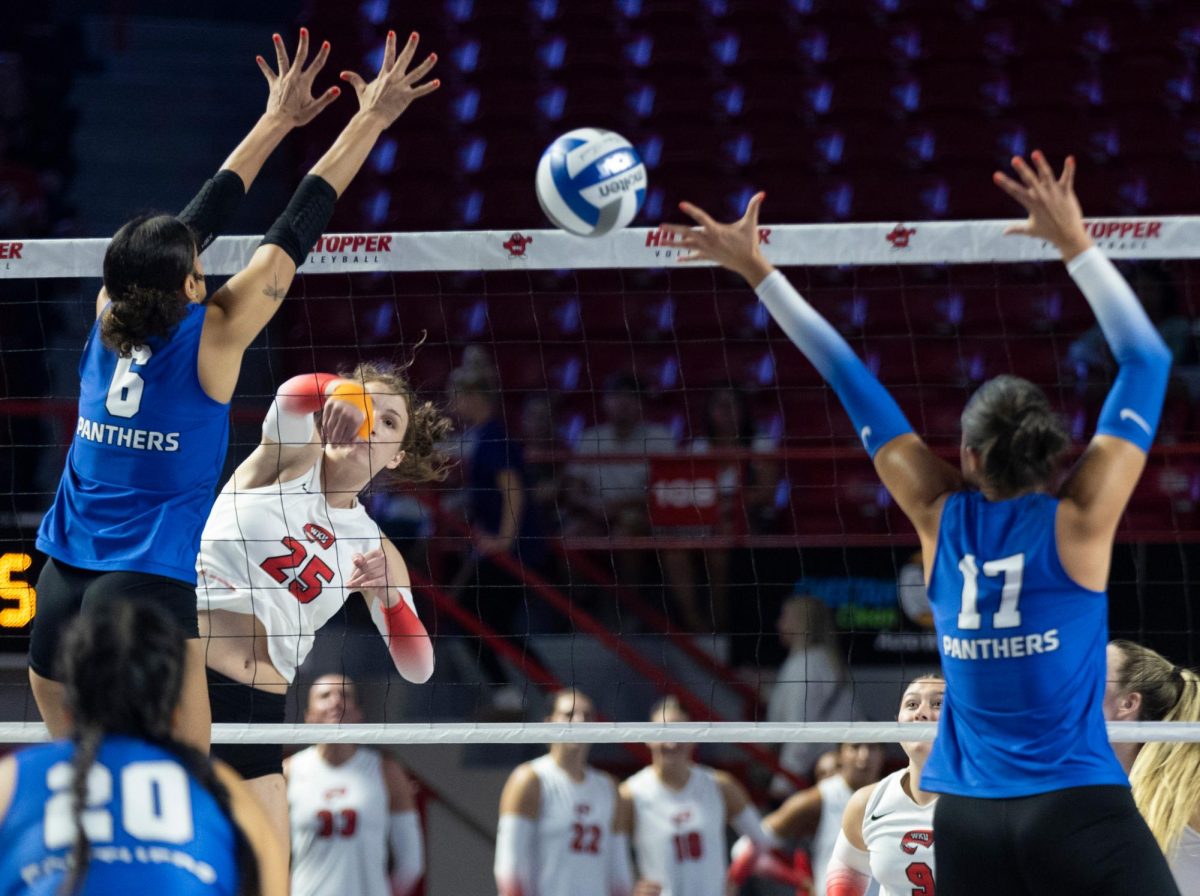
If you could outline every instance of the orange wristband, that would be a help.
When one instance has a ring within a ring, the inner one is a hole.
[[[368,441],[373,428],[373,405],[369,395],[361,384],[345,381],[336,385],[330,394],[329,398],[344,401],[357,407],[364,411],[365,419],[358,433],[364,441]]]

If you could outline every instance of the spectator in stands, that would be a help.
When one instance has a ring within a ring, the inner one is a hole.
[[[675,549],[662,551],[664,569],[673,597],[685,620],[692,622],[692,627],[723,632],[729,628],[731,573],[738,558],[747,554],[726,547],[700,550]],[[734,460],[723,463],[717,476],[719,513],[714,534],[725,536],[739,534],[769,532],[773,528],[776,514],[775,491],[779,481],[779,464],[773,459],[757,458],[749,461]],[[715,450],[751,450],[765,453],[776,447],[776,441],[767,435],[756,435],[746,392],[739,387],[728,385],[709,390],[705,408],[704,435],[692,441],[688,449],[695,455],[706,455]],[[710,600],[709,606],[702,606],[697,591],[696,562],[701,562],[707,577]]]
[[[1129,282],[1171,353],[1173,366],[1178,374],[1179,367],[1190,368],[1194,369],[1200,359],[1197,355],[1197,342],[1193,335],[1192,322],[1180,312],[1179,292],[1167,267],[1160,262],[1139,262],[1129,270]],[[1094,325],[1071,343],[1066,357],[1082,390],[1087,390],[1091,387],[1104,388],[1096,393],[1098,399],[1106,390],[1110,372],[1115,369],[1113,358],[1099,324]]]
[[[645,422],[638,382],[630,373],[617,373],[606,380],[602,406],[607,421],[583,431],[574,452],[582,461],[571,465],[568,473],[572,480],[574,505],[584,516],[584,526],[592,533],[620,535],[645,535],[648,531],[647,506],[647,466],[644,461],[587,463],[583,459],[590,455],[611,454],[641,457],[647,454],[673,452],[677,442],[666,425]]]
[[[628,373],[616,373],[606,380],[602,406],[606,421],[584,431],[575,447],[575,455],[580,459],[568,467],[564,496],[568,501],[572,513],[568,534],[601,535],[617,537],[649,535],[647,488],[648,466],[644,460],[626,462],[586,461],[590,455],[613,454],[644,458],[647,454],[670,453],[676,449],[676,440],[665,425],[644,421],[641,397],[636,377]],[[644,551],[618,550],[615,554],[616,575],[622,584],[633,586],[645,585]]]
[[[386,753],[352,744],[324,743],[303,750],[285,761],[292,847],[291,896],[318,896],[335,893],[345,896],[411,896],[424,873],[424,838],[411,783],[402,766]],[[309,689],[305,720],[309,724],[355,724],[364,721],[354,681],[341,674],[321,675]]]
[[[769,697],[767,719],[772,722],[850,721],[853,717],[852,688],[848,672],[837,646],[833,617],[829,607],[818,597],[798,592],[784,603],[777,624],[780,640],[789,651]],[[807,775],[817,757],[833,745],[793,742],[782,745],[779,764],[795,775]],[[786,795],[793,786],[785,779],[778,775],[770,787],[775,795]]]
[[[932,610],[928,597],[921,552],[918,550],[913,553],[899,571],[897,579],[897,591],[898,601],[906,618],[924,630],[930,631],[934,629]]]
[[[471,531],[471,544],[455,582],[469,589],[474,610],[482,621],[502,635],[526,638],[530,632],[529,603],[521,567],[537,571],[543,566],[546,545],[541,534],[536,505],[530,500],[526,485],[526,472],[521,446],[509,436],[501,414],[496,366],[483,348],[469,345],[460,366],[451,373],[450,388],[453,411],[463,425],[462,454],[466,510]],[[508,681],[497,654],[481,638],[478,657],[488,683],[504,685]],[[496,696],[517,708],[519,698],[514,690],[505,688]]]
[[[526,463],[527,489],[533,502],[537,506],[540,518],[548,534],[558,534],[563,528],[561,501],[564,471],[564,464],[559,460],[540,460]],[[556,428],[554,420],[555,403],[550,393],[534,393],[527,397],[522,407],[520,423],[520,439],[525,451],[565,455],[566,447]]]
[[[553,743],[546,755],[517,767],[509,777],[501,797],[494,870],[499,896],[629,896],[634,884],[629,856],[628,819],[618,820],[619,805],[616,782],[611,776],[588,765],[589,744]],[[596,721],[593,702],[580,691],[570,688],[555,692],[546,722],[564,724]],[[628,815],[627,806],[619,810]]]

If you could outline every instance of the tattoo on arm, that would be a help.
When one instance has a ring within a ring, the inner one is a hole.
[[[286,287],[280,288],[277,277],[275,277],[271,285],[264,288],[263,294],[271,298],[276,301],[281,301],[286,297],[287,291]]]

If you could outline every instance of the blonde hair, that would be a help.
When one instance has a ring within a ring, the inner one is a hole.
[[[1186,743],[1153,742],[1145,745],[1138,754],[1129,776],[1135,801],[1164,854],[1169,856],[1177,845],[1185,827],[1200,804],[1200,743]],[[1160,719],[1166,721],[1200,721],[1200,677],[1192,670],[1174,666],[1153,651],[1148,651],[1169,668],[1169,677],[1177,696],[1173,706]]]
[[[1122,694],[1137,693],[1141,698],[1138,714],[1138,721],[1162,721],[1179,701],[1183,683],[1174,664],[1157,652],[1133,641],[1116,639],[1109,644],[1120,652],[1122,659],[1119,669],[1115,670],[1115,683]]]

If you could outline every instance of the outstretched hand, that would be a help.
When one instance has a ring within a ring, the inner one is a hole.
[[[1035,150],[1032,154],[1033,168],[1018,155],[1013,158],[1012,165],[1019,178],[1019,182],[998,171],[993,176],[994,183],[1024,207],[1029,215],[1025,222],[1006,227],[1004,235],[1023,235],[1052,242],[1067,260],[1081,253],[1093,244],[1084,226],[1081,207],[1073,189],[1075,162],[1073,155],[1066,158],[1061,175],[1056,178],[1042,151]]]
[[[661,229],[677,236],[679,246],[690,250],[690,254],[679,256],[679,262],[712,261],[744,277],[754,288],[774,269],[763,256],[759,247],[759,210],[766,194],[760,192],[752,196],[741,219],[731,223],[719,223],[703,210],[687,202],[680,203],[680,209],[698,223],[698,227],[662,223]]]
[[[340,88],[332,86],[318,97],[313,98],[312,89],[314,79],[326,62],[331,47],[328,41],[323,42],[312,62],[305,68],[309,47],[309,36],[306,28],[301,28],[295,58],[290,60],[282,37],[278,33],[273,36],[278,72],[273,71],[262,56],[257,56],[256,61],[269,85],[269,91],[266,114],[278,117],[293,127],[305,125],[311,121],[340,95]]]
[[[407,70],[415,54],[420,36],[414,31],[403,48],[398,53],[396,32],[389,31],[385,45],[382,65],[376,78],[369,83],[353,71],[343,71],[339,76],[354,88],[359,100],[360,111],[380,115],[386,127],[393,123],[414,100],[433,92],[441,85],[437,79],[421,84],[416,84],[436,65],[437,55],[432,53],[410,71]]]

